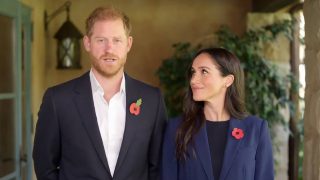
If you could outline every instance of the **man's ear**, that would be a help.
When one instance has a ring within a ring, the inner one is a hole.
[[[131,36],[129,36],[128,39],[127,48],[127,52],[129,52],[132,46],[133,41],[133,37]]]
[[[86,34],[83,38],[83,43],[84,47],[87,52],[90,51],[91,47],[90,49],[91,45],[90,43],[90,39]]]

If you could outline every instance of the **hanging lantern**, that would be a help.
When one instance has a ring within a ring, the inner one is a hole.
[[[69,14],[71,3],[70,1],[67,1],[64,5],[59,8],[50,15],[48,16],[46,12],[45,13],[45,29],[47,30],[49,22],[57,15],[65,10],[67,11],[67,19],[57,32],[54,37],[57,41],[57,69],[79,69],[81,68],[80,59],[81,48],[80,43],[81,38],[82,40],[83,35],[69,19]]]
[[[81,33],[73,24],[68,18],[67,20],[61,27],[55,35],[54,38],[58,39],[57,40],[57,60],[58,58],[57,67],[59,69],[67,69],[74,68],[76,69],[81,68],[80,61],[80,41],[83,36]]]

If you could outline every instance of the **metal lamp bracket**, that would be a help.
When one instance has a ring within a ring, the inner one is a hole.
[[[49,16],[45,10],[44,15],[44,22],[46,32],[48,28],[48,25],[52,19],[62,12],[65,11],[67,11],[67,20],[69,20],[69,13],[71,5],[71,3],[72,2],[68,1],[66,2],[60,7],[51,14]]]

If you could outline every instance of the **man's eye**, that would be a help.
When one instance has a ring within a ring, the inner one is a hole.
[[[119,39],[115,39],[114,42],[117,43],[121,42],[121,40]]]
[[[98,39],[97,42],[101,42],[100,43],[104,42],[104,39]]]

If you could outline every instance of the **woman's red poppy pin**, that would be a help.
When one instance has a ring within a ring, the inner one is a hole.
[[[244,133],[242,129],[236,128],[234,128],[232,132],[232,136],[236,139],[239,140],[243,138],[244,137]]]
[[[130,109],[129,109],[131,114],[135,115],[135,116],[139,115],[142,102],[142,100],[140,97],[138,100],[130,105]]]

